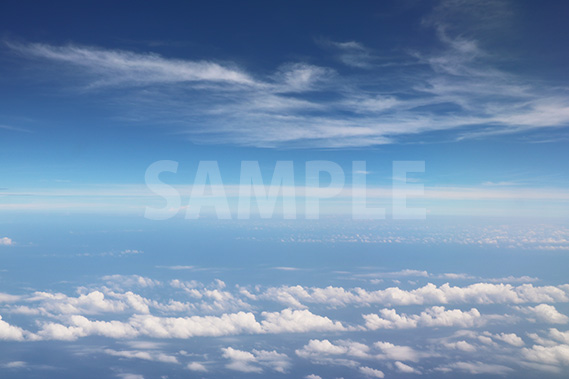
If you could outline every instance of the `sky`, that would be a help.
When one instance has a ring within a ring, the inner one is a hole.
[[[569,287],[567,273],[569,242],[569,70],[568,2],[403,0],[378,2],[282,1],[65,2],[2,1],[0,14],[0,376],[12,378],[207,378],[234,377],[307,378],[471,377],[562,378],[569,370]],[[268,202],[256,197],[243,204],[244,189],[269,193]]]

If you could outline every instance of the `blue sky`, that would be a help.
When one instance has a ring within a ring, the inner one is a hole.
[[[569,145],[568,2],[406,0],[374,2],[151,2],[54,2],[2,1],[0,13],[0,377],[115,378],[242,377],[293,378],[473,377],[562,378],[569,369],[569,288],[568,279]],[[257,161],[267,186],[278,161],[292,161],[297,220],[283,220],[280,199],[273,217],[262,220],[253,205],[251,220],[237,220],[241,161]],[[233,219],[220,221],[207,208],[198,220],[185,219],[197,170],[202,161],[217,161]],[[310,187],[306,163],[332,161],[345,172],[344,190],[320,203],[320,220],[306,219]],[[409,200],[409,207],[425,209],[426,219],[400,220],[393,218],[391,186],[403,179],[392,170],[396,161],[424,161],[425,171],[408,173],[407,184],[423,187],[423,194]],[[163,173],[159,179],[181,193],[181,203],[167,220],[145,219],[145,209],[164,206],[164,199],[146,186],[145,174],[156,161],[177,161],[177,172]],[[364,175],[367,182],[369,206],[386,208],[386,220],[352,219],[351,183]],[[366,161],[366,172],[352,172],[352,161]]]
[[[566,209],[566,197],[550,193],[566,186],[566,127],[569,117],[566,70],[564,3],[552,3],[545,7],[497,2],[478,4],[403,1],[347,7],[337,4],[303,6],[254,4],[249,11],[229,2],[208,6],[182,3],[162,8],[123,3],[108,14],[104,5],[90,6],[67,4],[60,13],[43,7],[4,4],[1,62],[2,86],[3,187],[22,192],[47,188],[81,189],[83,185],[141,184],[142,172],[155,160],[168,159],[181,162],[179,175],[171,180],[190,185],[199,160],[218,160],[225,182],[238,182],[236,160],[259,160],[265,174],[270,176],[276,160],[294,160],[301,166],[308,160],[334,160],[348,171],[352,160],[367,160],[370,184],[389,184],[392,160],[426,160],[425,185],[429,187],[468,187],[481,193],[494,186],[532,189],[542,193],[543,212],[530,211],[526,216],[560,216],[550,209]]]

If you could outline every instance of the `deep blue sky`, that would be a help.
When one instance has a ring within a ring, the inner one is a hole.
[[[370,184],[390,185],[390,165],[392,160],[425,160],[427,169],[423,178],[426,186],[466,187],[484,192],[488,187],[545,188],[544,200],[557,202],[552,207],[564,206],[566,197],[555,192],[567,186],[567,126],[569,119],[569,96],[567,92],[567,3],[497,2],[480,3],[403,1],[399,2],[361,2],[348,6],[340,2],[283,3],[181,2],[159,7],[149,2],[75,3],[2,2],[0,16],[2,43],[0,54],[0,115],[2,187],[19,192],[56,187],[71,190],[87,185],[142,184],[145,168],[156,160],[169,159],[181,162],[179,174],[171,181],[190,185],[199,160],[218,160],[226,183],[238,182],[238,160],[260,160],[263,173],[270,176],[275,160],[294,160],[301,185],[305,160],[332,159],[349,172],[351,160],[367,160]],[[203,77],[204,67],[214,65],[217,71]]]

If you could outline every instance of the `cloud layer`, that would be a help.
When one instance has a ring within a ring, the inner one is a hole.
[[[333,367],[366,377],[379,378],[388,376],[445,372],[506,375],[525,368],[548,372],[560,372],[569,366],[568,346],[569,334],[563,329],[569,322],[569,318],[559,309],[568,303],[569,285],[549,286],[519,285],[485,282],[462,286],[429,284],[412,289],[391,287],[375,290],[361,288],[288,286],[276,287],[229,286],[218,278],[208,284],[177,279],[158,280],[140,276],[107,275],[99,283],[77,288],[75,295],[45,291],[38,291],[20,295],[2,294],[0,311],[5,317],[0,319],[0,340],[30,344],[53,340],[81,345],[83,339],[94,337],[115,341],[112,346],[89,345],[90,354],[95,351],[112,359],[147,362],[202,374],[219,373],[224,370],[253,375],[274,374],[290,374],[298,362],[310,363],[314,368]],[[386,280],[431,279],[476,280],[474,276],[454,274],[436,275],[424,271],[408,269],[384,274]],[[216,353],[200,354],[195,351],[171,350],[176,341],[198,340],[218,346]],[[421,338],[417,339],[409,331],[421,329]],[[36,325],[36,329],[20,327],[22,321],[27,325]],[[321,376],[312,372],[303,375],[312,378]],[[256,340],[261,342],[251,345],[243,341]],[[518,356],[517,362],[503,357]],[[27,367],[25,362],[10,368]],[[520,333],[524,328],[533,332]],[[160,293],[169,293],[165,299]]]

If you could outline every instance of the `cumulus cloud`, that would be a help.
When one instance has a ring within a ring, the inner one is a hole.
[[[523,356],[528,360],[541,364],[545,364],[559,366],[569,366],[569,345],[563,344],[553,346],[547,346],[535,345],[530,348],[524,348],[522,351]]]
[[[11,238],[5,237],[1,237],[0,240],[0,246],[10,246],[14,244],[13,240]]]
[[[388,342],[383,342],[382,341],[374,343],[374,346],[382,352],[376,357],[382,359],[386,359],[400,361],[408,361],[417,362],[422,358],[428,356],[428,354],[416,351],[416,350],[408,346],[402,346],[393,344]]]
[[[468,311],[463,311],[459,309],[446,310],[445,307],[439,306],[429,307],[418,315],[398,314],[394,309],[384,309],[380,310],[380,315],[374,314],[367,314],[363,315],[366,327],[371,330],[384,329],[396,329],[415,328],[420,326],[433,327],[445,326],[466,327],[483,324],[486,321],[475,307]]]
[[[307,359],[314,363],[326,365],[340,365],[359,369],[359,371],[369,376],[373,376],[374,371],[376,375],[384,375],[381,371],[361,366],[361,360],[375,361],[380,360],[405,361],[416,362],[423,358],[431,356],[433,354],[422,351],[418,351],[409,346],[403,346],[381,341],[375,343],[371,346],[358,342],[347,340],[339,340],[332,342],[326,339],[322,340],[313,339],[301,348],[295,351],[296,355],[302,358]],[[402,365],[400,361],[399,367],[404,371],[409,366],[408,372],[415,372],[410,366]]]
[[[196,281],[183,281],[175,279],[170,281],[169,285],[174,288],[182,290],[189,296],[195,299],[202,300],[199,302],[195,302],[190,306],[201,311],[210,313],[215,312],[224,312],[240,310],[246,310],[252,308],[249,304],[229,291],[225,290],[225,283],[218,279],[214,280],[211,284],[207,285]]]
[[[225,314],[221,316],[198,316],[173,318],[169,317],[160,317],[149,315],[135,315],[130,320],[130,324],[141,333],[156,338],[189,338],[199,336],[217,336],[254,333],[263,333],[264,331],[259,323],[257,322],[253,313],[240,312],[231,314]]]
[[[61,293],[35,292],[33,296],[26,301],[39,303],[38,310],[44,313],[53,313],[58,315],[63,314],[85,314],[114,313],[121,312],[127,309],[128,305],[122,301],[110,299],[103,293],[99,291],[93,291],[88,293],[79,295],[78,297],[71,297]]]
[[[514,333],[500,333],[498,334],[493,334],[492,337],[497,340],[499,340],[513,346],[519,347],[525,345],[524,341],[518,336]]]
[[[377,378],[384,378],[384,376],[385,376],[383,372],[379,370],[364,366],[363,366],[359,368],[359,371],[364,375],[368,377]]]
[[[258,322],[254,314],[249,312],[240,312],[215,316],[167,317],[161,317],[145,314],[134,315],[125,322],[115,320],[111,321],[92,321],[83,316],[75,315],[68,317],[68,325],[49,322],[43,324],[38,334],[39,338],[46,339],[72,340],[91,335],[99,335],[114,338],[130,338],[140,336],[147,336],[155,338],[174,338],[211,337],[244,334],[289,333],[298,333],[314,331],[341,331],[346,329],[341,323],[312,313],[306,310],[298,311],[286,309],[280,312],[262,312],[264,319]]]
[[[231,362],[226,365],[227,368],[233,370],[248,373],[260,373],[264,370],[260,367],[253,364],[256,363],[256,358],[252,353],[244,351],[238,350],[237,350],[230,347],[222,349],[223,353],[223,357],[229,359]]]
[[[412,290],[404,290],[397,287],[392,287],[380,290],[370,291],[361,288],[347,289],[329,286],[325,288],[294,286],[270,287],[257,296],[266,299],[281,302],[293,307],[304,308],[308,304],[325,304],[335,307],[345,306],[349,304],[366,305],[370,304],[403,305],[441,304],[462,303],[486,304],[509,303],[513,304],[545,302],[568,302],[569,298],[565,289],[553,286],[533,286],[533,284],[524,284],[517,286],[509,284],[477,283],[464,287],[451,286],[447,283],[439,286],[430,283],[422,287]],[[412,275],[418,275],[414,271]]]
[[[3,310],[34,319],[38,330],[28,331],[0,319],[0,339],[17,341],[61,340],[70,342],[90,335],[128,341],[123,348],[112,347],[100,350],[106,354],[119,358],[175,364],[197,373],[210,371],[214,364],[225,365],[227,369],[247,373],[290,372],[292,360],[287,355],[272,349],[263,350],[256,345],[249,347],[227,347],[222,350],[222,363],[207,357],[184,363],[180,358],[190,356],[183,351],[176,354],[165,353],[167,339],[187,339],[199,337],[219,337],[292,333],[308,334],[312,339],[295,349],[296,357],[318,365],[340,366],[370,377],[388,370],[403,374],[425,373],[428,367],[417,363],[432,357],[440,357],[438,370],[485,374],[494,373],[511,373],[508,362],[500,356],[518,356],[522,366],[558,372],[565,367],[564,354],[569,338],[567,332],[553,328],[526,335],[535,345],[527,348],[522,337],[512,332],[470,330],[494,320],[519,321],[519,316],[483,314],[477,309],[488,308],[485,304],[509,304],[504,309],[513,309],[533,320],[543,322],[564,323],[568,320],[551,305],[543,303],[536,305],[512,305],[543,298],[562,301],[569,286],[544,286],[485,283],[463,287],[426,285],[413,290],[405,290],[395,287],[387,288],[380,294],[360,288],[327,287],[323,288],[298,286],[265,288],[261,286],[231,287],[219,279],[206,285],[200,282],[175,280],[153,285],[139,283],[155,283],[153,279],[136,276],[109,276],[102,279],[103,287],[79,287],[76,295],[36,291],[30,295],[0,294],[0,300],[4,300]],[[385,296],[406,303],[438,300],[464,302],[476,299],[483,303],[481,307],[452,308],[438,305],[411,313],[391,308],[384,308],[375,313],[363,313],[363,324],[355,325],[329,316],[344,312],[330,309],[352,304],[371,306],[373,296]],[[397,329],[403,337],[406,330],[420,327],[438,328],[440,336],[425,344],[393,343],[381,339],[358,341],[350,339],[367,329],[368,336],[378,335],[370,330]],[[241,299],[258,302],[250,310],[211,314],[220,308],[198,306],[201,302],[210,303],[236,304]],[[256,306],[266,306],[267,293],[273,293],[276,303],[297,301],[301,305],[276,311],[263,311]],[[164,285],[169,286],[171,295],[191,300],[183,303],[173,299],[161,303],[151,297]],[[443,353],[450,353],[462,361],[446,364]],[[399,273],[421,277],[423,272],[406,270]],[[143,296],[126,289],[128,285],[150,296]],[[481,361],[482,353],[493,357],[492,362]],[[312,333],[327,334],[326,338],[314,339]],[[334,297],[337,301],[331,305],[324,302]],[[204,311],[205,315],[187,313]],[[329,334],[342,336],[331,339]],[[376,367],[378,361],[385,366]]]
[[[394,365],[397,370],[398,371],[402,373],[420,374],[422,373],[418,370],[408,365],[398,361],[397,360],[394,364]]]
[[[77,315],[73,315],[68,318],[69,326],[50,322],[43,324],[41,329],[37,334],[40,339],[66,340],[71,341],[83,337],[91,335],[98,335],[113,338],[132,338],[138,336],[138,331],[132,326],[127,323],[116,321],[92,321],[83,316]]]
[[[367,359],[371,358],[369,347],[361,343],[344,340],[340,340],[333,342],[326,340],[315,340],[310,341],[300,349],[295,350],[295,354],[301,358],[308,359],[314,363],[326,365],[339,365],[354,368],[360,366],[356,359]]]
[[[345,346],[340,346],[332,344],[329,340],[310,340],[308,344],[301,349],[296,350],[296,354],[301,357],[305,358],[318,357],[321,355],[337,355],[346,354],[348,350]]]
[[[338,321],[333,321],[326,317],[316,315],[307,310],[296,310],[286,309],[279,312],[263,312],[262,316],[266,319],[262,321],[262,326],[263,330],[269,333],[297,332],[318,331],[343,331],[347,329]]]
[[[23,341],[25,338],[26,332],[22,329],[18,327],[11,325],[2,319],[2,316],[0,316],[0,340],[17,341]]]
[[[291,364],[290,360],[286,354],[282,354],[275,351],[255,350],[248,352],[228,347],[222,349],[223,357],[231,361],[225,366],[230,369],[247,373],[260,373],[263,371],[263,367],[282,373],[286,373]]]
[[[549,336],[553,339],[555,340],[563,343],[569,345],[569,331],[562,332],[555,328],[551,328],[550,330],[549,328]]]
[[[289,368],[291,364],[289,357],[285,354],[279,353],[273,349],[273,351],[259,350],[254,349],[252,351],[257,361],[260,365],[271,369],[277,372],[282,373],[286,373]]]
[[[187,287],[191,284],[175,280],[170,284],[175,288],[180,288],[193,298],[201,300],[189,302],[170,299],[166,302],[162,302],[144,297],[126,289],[135,288],[143,290],[153,289],[162,285],[160,281],[136,275],[111,275],[102,278],[107,285],[94,291],[83,287],[78,289],[80,295],[76,297],[59,293],[37,292],[26,298],[26,301],[39,303],[33,310],[23,306],[9,308],[11,312],[25,313],[58,314],[82,314],[119,313],[131,312],[141,314],[148,314],[155,310],[162,314],[191,313],[215,313],[219,314],[233,311],[246,310],[252,307],[239,297],[228,291],[223,290],[222,281],[216,281],[208,286],[196,282],[192,288]],[[4,296],[0,295],[0,302]],[[6,301],[12,299],[6,297]]]
[[[565,324],[569,322],[569,317],[558,312],[554,306],[546,304],[541,304],[534,307],[523,307],[518,309],[530,316],[532,320],[541,322],[557,324]]]

